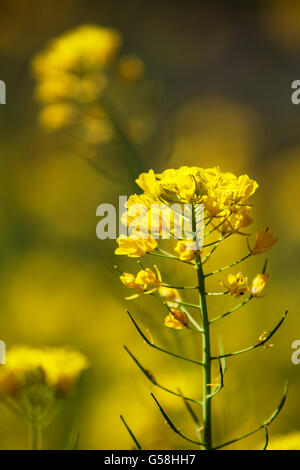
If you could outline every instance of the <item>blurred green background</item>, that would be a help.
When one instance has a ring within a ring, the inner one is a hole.
[[[115,242],[96,239],[96,207],[103,202],[116,202],[118,195],[135,191],[132,174],[126,173],[122,149],[97,146],[97,162],[110,173],[114,169],[113,179],[95,169],[86,161],[79,135],[66,136],[64,132],[48,133],[38,123],[39,105],[34,98],[35,84],[31,71],[31,61],[34,55],[45,47],[48,40],[82,24],[94,24],[116,28],[123,37],[123,52],[137,54],[145,63],[145,79],[154,97],[149,119],[154,130],[139,148],[143,168],[158,171],[186,164],[206,167],[219,165],[223,171],[248,174],[261,185],[254,199],[255,224],[250,228],[253,233],[270,224],[280,241],[268,255],[270,278],[267,297],[256,301],[224,320],[214,328],[215,337],[222,332],[226,352],[253,344],[264,330],[271,329],[287,307],[290,311],[287,321],[273,339],[274,348],[258,350],[229,360],[224,389],[214,401],[215,441],[227,440],[260,424],[278,404],[285,379],[290,381],[289,397],[282,413],[270,429],[270,438],[299,430],[300,410],[299,402],[300,367],[291,363],[291,343],[300,337],[300,322],[298,318],[299,250],[300,107],[291,103],[291,82],[299,78],[300,26],[300,6],[298,1],[193,2],[145,1],[2,0],[0,20],[1,79],[7,83],[7,104],[0,106],[1,194],[0,222],[1,230],[0,336],[9,347],[17,343],[36,345],[72,345],[86,354],[91,363],[78,394],[71,399],[45,433],[46,448],[61,448],[71,430],[80,430],[79,449],[129,449],[132,444],[119,419],[119,412],[123,414],[145,448],[156,449],[189,448],[164,423],[150,396],[151,386],[122,349],[126,343],[165,386],[196,395],[201,392],[201,374],[197,367],[164,357],[149,349],[137,335],[125,314],[127,289],[121,285],[113,268],[117,262],[122,270],[136,271],[136,262],[114,256]],[[172,349],[186,350],[195,358],[200,348],[195,337],[186,331],[170,331],[163,326],[164,310],[152,299],[143,298],[130,305],[144,330],[149,327],[154,338]],[[25,426],[2,406],[0,421],[0,449],[19,449],[27,446]],[[181,430],[193,437],[193,425],[180,400],[158,391],[157,395]],[[210,267],[218,267],[237,258],[245,252],[245,238],[240,237],[219,251]],[[164,279],[192,279],[191,274],[166,263],[159,263]],[[240,269],[250,277],[261,269],[265,257],[255,257]],[[234,300],[225,297],[210,302],[210,312],[225,312]],[[254,448],[263,446],[263,435],[259,434],[237,444],[231,448]],[[141,115],[149,114],[149,106],[138,86],[134,91]],[[131,110],[129,106],[123,113],[125,121],[131,119]],[[216,288],[217,279],[210,279],[211,288]],[[295,437],[300,449],[300,438]]]

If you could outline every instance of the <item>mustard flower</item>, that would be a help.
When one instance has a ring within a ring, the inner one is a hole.
[[[75,29],[68,31],[59,37],[49,42],[48,48],[36,56],[33,61],[33,70],[36,76],[40,79],[49,79],[58,77],[64,79],[66,78],[66,74],[89,70],[92,71],[96,68],[101,68],[106,66],[113,60],[120,48],[121,44],[121,39],[120,35],[115,29],[100,27],[96,25],[83,25]]]
[[[78,381],[82,373],[88,366],[88,362],[85,356],[77,351],[66,348],[34,348],[26,346],[16,346],[7,351],[6,364],[0,370],[0,400],[11,407],[28,422],[30,426],[36,429],[49,423],[59,399],[66,397],[72,392]]]
[[[173,308],[172,308],[169,315],[166,316],[165,321],[165,326],[178,330],[185,329],[183,328],[188,328],[188,324],[189,322],[187,314],[177,309]]]
[[[262,274],[260,273],[256,275],[256,276],[253,280],[250,288],[249,289],[251,296],[258,298],[262,296],[263,295],[261,295],[269,278],[269,275],[267,274]]]
[[[253,248],[251,248],[248,238],[247,240],[247,244],[250,252],[254,255],[260,254],[265,252],[269,250],[271,247],[277,243],[277,239],[275,235],[273,230],[266,228],[257,233],[256,238],[255,244]]]
[[[143,288],[136,283],[136,276],[133,274],[124,272],[120,277],[121,282],[127,287],[136,289],[142,292],[143,290]]]
[[[120,247],[115,250],[115,254],[120,255],[126,255],[129,257],[139,257],[144,256],[147,252],[151,252],[155,250],[157,246],[157,242],[153,239],[149,238],[147,239],[128,237],[121,237],[117,239],[118,246]]]
[[[163,215],[168,209],[186,220],[190,214],[193,229],[183,236],[176,236],[175,231],[177,220],[172,218],[172,238],[176,239],[175,256],[166,249],[158,249],[153,255],[164,258],[165,263],[169,258],[170,263],[188,262],[194,272],[194,281],[188,281],[176,289],[176,282],[162,284],[160,275],[148,269],[144,269],[135,276],[127,273],[123,273],[122,283],[139,291],[133,298],[143,293],[158,292],[154,296],[168,312],[164,322],[165,326],[174,330],[189,329],[202,335],[202,355],[201,362],[190,358],[189,354],[183,354],[179,348],[175,351],[156,345],[152,337],[149,341],[130,312],[129,315],[134,327],[147,344],[157,350],[182,359],[186,362],[199,363],[202,368],[202,382],[201,401],[189,395],[185,396],[157,382],[152,372],[148,370],[126,349],[129,354],[153,385],[173,395],[201,404],[202,412],[202,421],[194,420],[198,429],[200,421],[201,427],[197,441],[187,438],[187,434],[182,434],[169,417],[160,401],[152,394],[155,402],[164,418],[176,434],[206,450],[221,449],[226,447],[264,429],[266,435],[265,450],[268,444],[268,429],[284,405],[287,393],[287,385],[278,406],[268,419],[263,421],[261,425],[233,440],[229,437],[222,444],[215,443],[213,426],[217,425],[213,418],[212,410],[213,398],[224,386],[224,375],[226,371],[225,358],[243,354],[259,347],[270,347],[269,340],[282,324],[288,311],[271,330],[264,332],[252,346],[232,351],[224,352],[221,343],[218,352],[213,355],[210,347],[215,341],[211,324],[222,320],[242,308],[253,298],[261,298],[269,277],[266,273],[266,263],[262,273],[256,275],[249,286],[248,277],[241,272],[228,275],[225,281],[218,281],[225,292],[221,292],[215,287],[209,288],[206,278],[214,279],[217,274],[230,269],[246,260],[252,254],[262,253],[271,247],[277,240],[273,232],[267,228],[256,236],[255,246],[251,248],[247,239],[250,252],[239,259],[235,259],[227,265],[205,270],[204,265],[213,255],[220,244],[226,244],[228,236],[248,235],[245,230],[252,222],[252,206],[247,202],[258,187],[258,183],[245,175],[237,176],[230,172],[222,172],[218,167],[206,168],[183,166],[177,169],[168,169],[160,173],[155,173],[152,169],[139,175],[136,181],[144,193],[131,196],[127,205],[128,222],[140,227],[146,227],[153,213],[162,212],[162,218],[154,222],[155,236],[163,234]],[[216,296],[224,295],[239,296],[248,294],[246,299],[225,312],[215,315],[210,315],[210,304]],[[190,239],[190,235],[197,226],[197,216],[204,211],[204,238],[206,238],[203,249],[208,251],[203,254],[194,240]],[[129,246],[122,246],[121,253],[131,256],[139,256],[151,250],[136,244],[144,243],[140,240],[122,241]],[[177,289],[182,289],[183,294],[198,292],[198,300],[182,299]],[[144,207],[139,211],[140,219],[135,221],[134,203],[145,201]],[[218,359],[219,377],[216,384],[213,378],[214,365]],[[190,211],[180,214],[183,207]],[[153,210],[153,204],[159,205],[158,209]],[[182,206],[172,207],[175,202]],[[136,440],[129,429],[131,436],[136,444]]]
[[[128,300],[134,299],[138,297],[142,293],[146,294],[150,294],[156,291],[162,284],[162,278],[159,269],[155,264],[156,275],[152,270],[148,268],[139,271],[137,275],[135,276],[129,273],[123,273],[120,277],[121,282],[127,287],[136,289],[140,292],[133,295],[125,298]],[[154,288],[148,290],[146,289],[150,286]]]
[[[224,222],[218,230],[224,234],[231,233],[235,233],[243,235],[248,235],[240,230],[254,222],[250,216],[252,208],[249,206],[240,206],[242,207],[233,208],[231,212],[228,208],[227,210],[227,214],[224,218]],[[219,224],[221,220],[217,219],[213,222],[215,226]]]
[[[227,277],[227,284],[220,280],[219,283],[223,288],[229,291],[230,295],[234,295],[238,296],[243,294],[248,291],[248,278],[244,276],[241,272],[240,272],[235,275],[231,274],[230,273]]]
[[[144,192],[150,194],[156,198],[160,198],[168,203],[179,202],[187,203],[194,202],[206,204],[207,208],[211,209],[215,216],[219,210],[234,204],[239,204],[253,195],[258,186],[256,182],[245,175],[238,177],[231,173],[222,173],[218,167],[207,169],[196,167],[183,166],[178,169],[169,169],[160,174],[155,174],[152,169],[147,173],[142,173],[136,181]]]
[[[188,240],[181,240],[177,242],[177,243],[174,250],[179,256],[179,260],[193,262],[198,255],[200,251],[196,249],[196,244],[194,241]]]

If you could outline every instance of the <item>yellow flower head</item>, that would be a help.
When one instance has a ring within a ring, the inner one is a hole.
[[[188,328],[188,321],[189,323],[188,317],[185,313],[180,311],[180,310],[172,308],[170,314],[166,316],[165,321],[165,326],[175,329],[180,330],[186,328]]]
[[[39,419],[46,418],[48,412],[53,406],[58,397],[65,396],[72,391],[83,370],[89,366],[86,357],[77,351],[65,348],[34,348],[23,346],[15,346],[7,352],[6,363],[0,370],[0,397],[4,402],[8,399],[13,400],[17,408],[28,418],[33,414]]]
[[[199,250],[195,249],[196,248],[196,244],[194,241],[190,240],[182,240],[178,241],[174,250],[179,256],[180,260],[193,262],[198,255],[199,254]]]
[[[261,297],[262,292],[264,289],[267,282],[269,278],[269,275],[267,274],[257,274],[253,281],[252,282],[250,289],[249,289],[251,296],[256,297]]]
[[[227,277],[227,283],[222,282],[224,281],[219,281],[219,284],[225,289],[229,291],[230,295],[243,295],[248,289],[248,278],[244,276],[241,272],[240,272],[235,275],[231,274],[230,273]]]
[[[118,246],[120,247],[115,250],[115,254],[120,255],[126,255],[129,257],[139,257],[144,256],[148,252],[154,251],[157,246],[157,242],[153,239],[149,238],[149,239],[136,238],[130,237],[121,237],[117,239]]]
[[[67,72],[78,73],[106,66],[116,55],[121,45],[121,38],[119,34],[116,30],[95,25],[84,25],[72,30],[68,31],[59,37],[51,41],[46,49],[35,57],[33,61],[33,70],[38,79],[60,75]]]
[[[172,203],[176,202],[183,203],[204,203],[209,215],[213,217],[217,216],[220,212],[230,206],[234,205],[238,206],[252,195],[258,187],[257,183],[246,175],[238,177],[231,173],[223,173],[217,168],[211,168],[205,169],[198,167],[192,167],[184,166],[177,169],[169,169],[160,174],[155,174],[152,169],[147,173],[142,173],[136,181],[139,186],[147,193],[167,203]]]
[[[277,239],[275,235],[273,230],[267,228],[257,233],[256,238],[255,244],[253,248],[251,248],[248,238],[247,240],[247,244],[250,252],[254,255],[260,254],[265,252],[269,250],[271,247],[277,243]]]

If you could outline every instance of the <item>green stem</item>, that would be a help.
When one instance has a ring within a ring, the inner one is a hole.
[[[29,439],[30,449],[33,450],[41,450],[41,429],[39,425],[36,421],[33,420],[29,422]]]
[[[210,339],[210,326],[208,316],[206,298],[205,279],[200,253],[195,260],[198,281],[199,303],[199,309],[201,310],[203,339],[202,346],[203,379],[203,446],[205,450],[211,450],[212,448],[211,410],[211,364]],[[196,221],[195,206],[193,206],[192,215],[192,221],[194,234],[196,227]]]
[[[205,282],[200,255],[196,261],[198,279],[199,289],[199,298],[202,317],[203,343],[202,355],[203,371],[203,443],[206,450],[212,449],[212,440],[211,417],[211,363],[210,340],[210,328],[207,309],[205,290]]]

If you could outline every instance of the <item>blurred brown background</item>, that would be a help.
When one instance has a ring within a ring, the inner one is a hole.
[[[61,448],[70,429],[80,430],[80,449],[127,449],[132,445],[118,418],[123,413],[145,448],[185,448],[185,444],[166,427],[149,395],[151,387],[124,352],[121,345],[128,344],[162,383],[174,389],[179,385],[186,393],[197,394],[201,388],[198,368],[173,361],[147,349],[124,314],[126,289],[121,286],[112,268],[117,261],[122,269],[136,270],[135,262],[116,258],[113,254],[115,242],[96,240],[96,207],[103,202],[115,202],[118,195],[133,191],[132,176],[124,177],[119,154],[110,153],[108,164],[122,171],[123,181],[111,180],[95,171],[62,136],[45,132],[39,127],[37,119],[39,107],[34,98],[35,84],[29,67],[33,56],[43,48],[49,39],[82,24],[91,23],[117,28],[123,37],[125,52],[137,54],[144,62],[147,76],[158,88],[157,115],[158,128],[153,139],[142,150],[143,167],[157,170],[188,164],[206,167],[218,165],[225,171],[248,174],[259,182],[260,188],[254,199],[256,220],[252,233],[267,225],[274,228],[280,241],[268,256],[271,277],[266,298],[256,301],[219,324],[215,334],[222,332],[227,352],[252,344],[263,331],[271,328],[286,308],[290,310],[287,322],[274,338],[274,347],[229,360],[224,391],[215,399],[215,438],[222,441],[254,427],[269,416],[279,402],[284,381],[290,379],[290,392],[285,409],[270,430],[271,437],[299,430],[300,408],[298,403],[300,367],[291,363],[291,342],[300,338],[300,322],[298,317],[299,251],[300,106],[291,104],[291,82],[299,78],[300,24],[300,6],[298,1],[157,2],[149,1],[2,0],[0,20],[0,78],[7,84],[7,104],[0,106],[1,194],[0,223],[1,231],[0,337],[8,344],[55,345],[71,344],[86,353],[92,365],[85,377],[80,393],[71,400],[46,432],[48,448]],[[199,345],[184,332],[165,331],[162,313],[153,299],[142,299],[131,306],[141,324],[171,348],[184,348],[195,356]],[[0,447],[4,449],[23,448],[26,444],[25,426],[5,410],[1,408],[0,429]],[[183,431],[192,435],[192,425],[180,402],[161,393],[157,395]],[[245,240],[241,239],[218,254],[211,266],[217,266],[235,259],[245,251]],[[251,276],[260,269],[264,259],[256,257],[241,268]],[[238,444],[233,448],[251,448],[262,445],[263,436],[257,435]],[[161,262],[161,270],[168,281],[177,273],[173,267]],[[229,299],[211,302],[211,309],[228,310]],[[105,167],[109,158],[101,148],[98,157]]]

